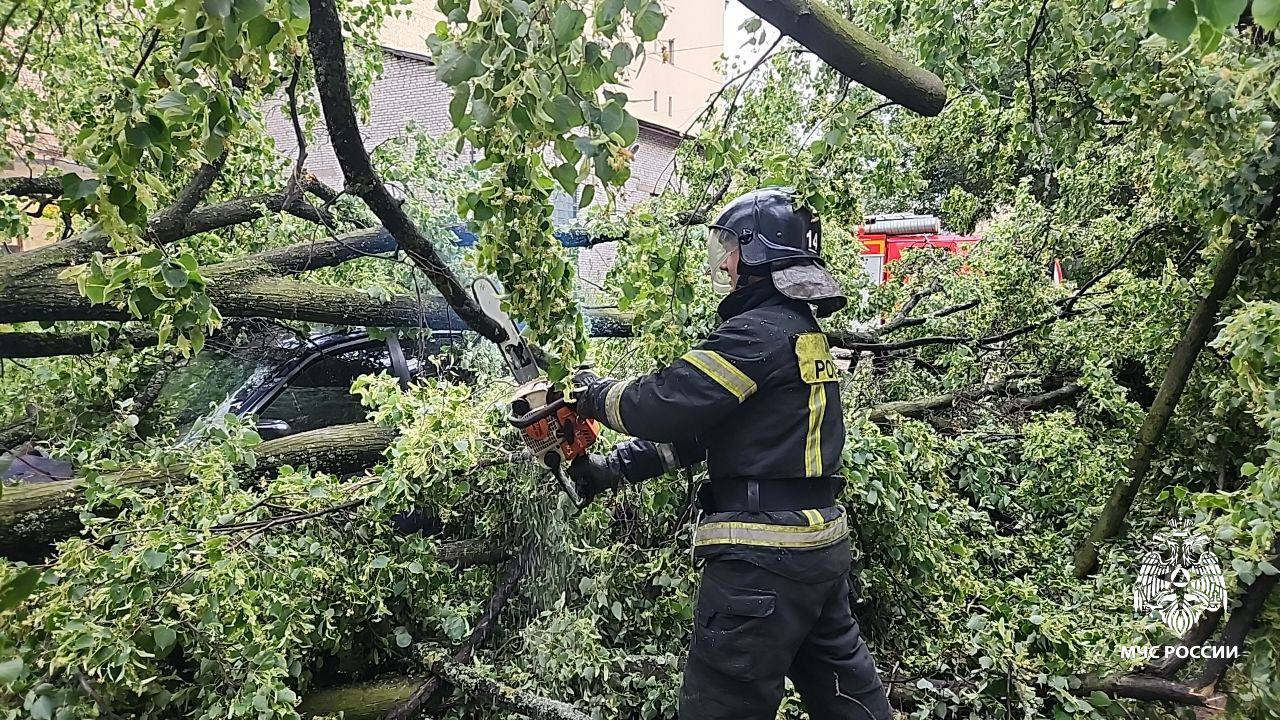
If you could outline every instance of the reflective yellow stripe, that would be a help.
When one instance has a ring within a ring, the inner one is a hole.
[[[622,420],[620,409],[620,402],[625,388],[631,384],[633,379],[614,383],[607,392],[605,398],[605,419],[607,424],[615,430],[624,433],[628,432]]]
[[[815,526],[823,523],[823,519],[820,513],[814,509],[807,509],[802,511],[808,521],[810,526]]]
[[[680,358],[693,365],[719,384],[735,395],[740,402],[744,401],[757,391],[756,383],[717,352],[705,350],[691,350]]]
[[[842,514],[835,519],[812,526],[790,526],[728,521],[706,523],[698,527],[694,543],[695,547],[732,544],[753,546],[799,548],[808,547],[821,547],[833,544],[847,538],[848,530],[846,517]]]
[[[821,428],[825,414],[826,398],[826,383],[818,383],[810,386],[808,428],[805,446],[805,477],[822,477]]]

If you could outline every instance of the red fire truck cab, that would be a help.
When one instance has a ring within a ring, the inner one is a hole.
[[[909,248],[939,248],[961,256],[965,256],[982,237],[974,235],[958,235],[942,232],[939,218],[934,216],[905,214],[869,216],[865,225],[857,226],[857,236],[863,245],[863,261],[865,270],[873,283],[880,284],[891,276],[886,269],[887,264],[900,258],[903,251]]]

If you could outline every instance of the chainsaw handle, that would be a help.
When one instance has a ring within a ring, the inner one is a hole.
[[[542,407],[521,415],[510,414],[507,419],[510,424],[518,429],[524,429],[555,413],[560,409],[566,406],[566,402],[564,398],[560,398]]]

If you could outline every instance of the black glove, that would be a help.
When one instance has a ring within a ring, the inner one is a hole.
[[[605,456],[593,453],[575,459],[570,466],[568,473],[574,484],[575,490],[584,503],[588,503],[596,496],[607,489],[616,489],[624,478],[621,470],[609,462]]]
[[[591,387],[602,379],[590,369],[581,368],[574,375],[571,383],[570,396],[565,400],[580,416],[588,418],[594,418],[593,409],[593,403],[589,401],[584,403],[580,402],[587,394]]]

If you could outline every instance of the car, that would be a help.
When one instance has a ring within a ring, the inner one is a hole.
[[[364,331],[322,329],[305,335],[278,325],[258,324],[251,330],[234,333],[235,341],[211,341],[192,360],[169,371],[156,397],[155,414],[173,419],[179,431],[179,445],[195,442],[207,424],[228,413],[241,417],[256,416],[256,430],[265,441],[325,427],[365,421],[366,409],[349,389],[357,376],[386,372],[398,378],[404,388],[414,379],[448,374],[464,381],[472,375],[452,359],[465,343],[463,330],[439,330],[416,337],[376,336]],[[10,460],[0,471],[0,480],[7,484],[50,481],[71,478],[75,471],[71,463],[33,450]]]

